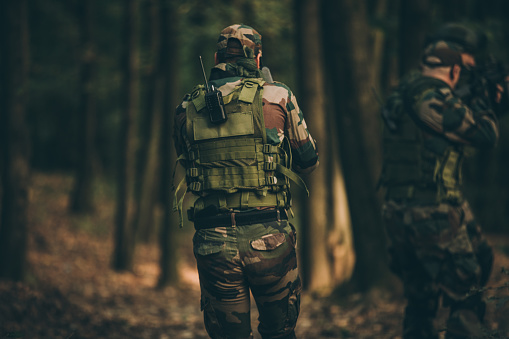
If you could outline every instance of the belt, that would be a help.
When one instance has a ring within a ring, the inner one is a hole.
[[[196,230],[220,227],[238,226],[275,221],[286,220],[288,218],[285,212],[281,213],[279,209],[273,209],[269,210],[258,210],[246,212],[234,212],[216,215],[207,217],[197,218],[194,221],[194,226]]]

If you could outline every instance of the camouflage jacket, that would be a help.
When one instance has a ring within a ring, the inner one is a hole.
[[[498,139],[498,121],[495,114],[484,102],[481,98],[475,98],[470,106],[465,105],[454,93],[450,87],[444,82],[434,78],[427,86],[422,87],[416,92],[411,93],[410,102],[412,110],[415,114],[414,118],[424,126],[433,132],[437,133],[453,143],[457,143],[471,145],[475,147],[494,146]]]
[[[311,136],[308,130],[302,112],[299,107],[295,96],[288,86],[277,82],[272,83],[265,83],[263,86],[263,111],[267,138],[267,142],[274,145],[279,145],[285,136],[289,139],[292,150],[293,164],[292,168],[297,172],[311,172],[318,164],[318,153],[315,140]],[[186,108],[190,99],[190,95],[186,94],[181,104],[176,108],[174,137],[175,145],[178,155],[182,154],[186,143],[185,129],[186,119]],[[217,88],[222,92],[223,97],[230,94],[241,81],[242,77],[232,77],[223,72],[226,64],[219,64],[213,70],[211,77],[214,77],[215,82],[221,85]],[[225,78],[221,78],[224,73]]]
[[[460,187],[462,162],[465,155],[465,145],[477,148],[494,146],[498,139],[498,123],[495,113],[478,97],[468,107],[454,93],[450,86],[441,80],[414,73],[402,80],[398,88],[389,98],[382,112],[386,125],[384,132],[384,163],[380,183],[388,188],[386,198],[390,200],[414,199],[432,202],[455,201],[459,202],[463,200]]]

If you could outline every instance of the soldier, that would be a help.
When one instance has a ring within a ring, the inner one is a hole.
[[[478,335],[485,311],[485,304],[479,289],[486,284],[491,270],[493,254],[472,214],[470,208],[461,191],[461,169],[466,146],[479,148],[494,147],[498,138],[498,119],[484,97],[470,98],[468,106],[453,92],[456,86],[475,64],[475,60],[472,49],[465,48],[476,34],[461,26],[455,37],[464,37],[455,41],[433,40],[424,51],[420,72],[412,73],[402,80],[381,111],[385,124],[383,145],[384,161],[381,182],[387,189],[383,212],[383,218],[390,241],[389,252],[391,259],[391,268],[402,280],[407,301],[403,324],[403,338],[439,338],[433,324],[441,296],[443,305],[450,307],[446,338],[466,338]],[[448,38],[446,33],[440,39]]]
[[[315,142],[308,132],[304,118],[292,91],[282,83],[264,81],[260,67],[262,53],[261,35],[251,27],[243,25],[232,25],[222,31],[217,42],[216,65],[211,71],[209,83],[195,87],[176,109],[175,138],[176,149],[185,168],[188,190],[198,197],[188,214],[196,230],[193,240],[193,247],[198,269],[202,294],[201,302],[206,330],[212,338],[252,338],[250,314],[250,291],[259,310],[259,331],[263,338],[295,338],[294,330],[299,313],[301,283],[298,273],[296,254],[296,231],[286,216],[291,207],[290,180],[304,187],[304,182],[293,172],[309,172],[318,165],[318,155]]]

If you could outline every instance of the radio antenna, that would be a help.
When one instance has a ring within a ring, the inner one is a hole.
[[[209,87],[207,79],[206,74],[202,60],[202,58],[203,57],[199,56],[201,66],[203,73],[204,78],[205,80],[207,91],[209,90]]]

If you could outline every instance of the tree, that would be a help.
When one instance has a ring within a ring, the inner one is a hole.
[[[80,85],[81,91],[78,115],[79,120],[77,150],[78,155],[75,184],[72,194],[70,207],[73,212],[89,212],[93,210],[93,182],[96,159],[94,143],[95,139],[95,102],[94,85],[95,63],[95,45],[93,27],[93,22],[94,0],[77,2],[77,16],[80,24],[81,38],[80,69]]]
[[[365,291],[372,287],[386,275],[384,236],[380,215],[380,203],[375,190],[375,183],[380,171],[381,156],[380,141],[380,121],[376,102],[372,96],[371,88],[377,84],[378,76],[369,65],[372,65],[373,44],[371,32],[368,22],[366,3],[352,0],[327,3],[324,11],[325,39],[328,43],[327,63],[330,76],[329,80],[335,113],[338,118],[337,126],[340,150],[352,223],[356,261],[351,286],[361,291]]]
[[[399,73],[401,77],[410,70],[418,67],[426,36],[428,34],[431,21],[431,5],[429,0],[417,0],[413,1],[400,1],[399,31]],[[458,5],[458,8],[463,7]]]
[[[177,35],[177,18],[174,0],[160,0],[160,14],[161,18],[160,22],[161,34],[160,65],[162,88],[163,93],[168,94],[163,96],[162,106],[161,143],[161,194],[164,211],[163,221],[161,229],[160,242],[161,251],[160,264],[161,272],[158,283],[159,286],[164,286],[172,284],[178,281],[177,266],[177,245],[175,229],[176,224],[172,209],[173,197],[170,190],[172,177],[171,176],[172,166],[176,160],[176,153],[172,143],[173,121],[173,109],[172,105],[177,101],[178,83],[177,70],[178,61],[177,53],[170,53],[172,46],[178,46]]]
[[[136,209],[134,218],[135,228],[138,234],[143,241],[148,241],[155,233],[156,227],[156,222],[154,219],[154,210],[158,196],[158,185],[159,169],[160,145],[162,112],[163,88],[163,76],[160,67],[162,33],[160,29],[161,21],[159,0],[150,0],[148,3],[147,20],[149,27],[148,32],[148,38],[150,45],[148,53],[149,55],[148,73],[147,80],[148,83],[146,111],[144,115],[146,118],[146,127],[142,136],[143,142],[139,150],[140,168],[136,181],[139,186],[138,191]]]
[[[320,18],[321,1],[303,1],[296,1],[296,11],[298,26],[297,31],[300,61],[299,69],[301,92],[306,94],[300,102],[303,112],[308,114],[306,120],[312,135],[319,138],[320,165],[309,177],[307,181],[310,188],[310,195],[305,204],[305,221],[302,229],[304,242],[302,254],[303,264],[303,276],[304,286],[310,290],[329,290],[344,281],[349,279],[353,268],[354,258],[346,198],[342,184],[342,177],[334,135],[328,123],[333,117],[327,109],[323,64]]]
[[[135,123],[139,100],[139,92],[138,70],[139,66],[137,42],[138,26],[138,0],[124,0],[125,17],[124,22],[124,50],[122,63],[124,71],[123,87],[122,89],[123,111],[121,118],[119,138],[119,148],[117,182],[117,203],[115,219],[115,246],[113,256],[113,267],[118,270],[131,270],[133,266],[133,261],[135,244],[133,224],[131,222],[129,205],[132,201],[135,139]]]
[[[2,194],[0,212],[0,277],[15,280],[22,280],[25,274],[27,238],[30,171],[29,158],[29,137],[25,119],[25,104],[27,99],[29,62],[29,35],[26,0],[7,0],[0,3],[0,49],[2,53],[0,59],[0,170],[1,177],[0,188]]]

